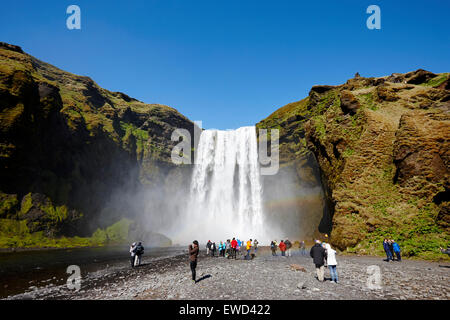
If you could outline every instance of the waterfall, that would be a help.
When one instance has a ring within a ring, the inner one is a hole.
[[[209,240],[217,242],[235,237],[244,240],[251,238],[260,240],[263,235],[262,189],[258,157],[256,131],[254,126],[242,127],[236,130],[204,130],[201,134],[197,149],[196,158],[192,178],[186,218],[183,222],[185,226],[177,238],[184,242],[196,239],[203,243]]]

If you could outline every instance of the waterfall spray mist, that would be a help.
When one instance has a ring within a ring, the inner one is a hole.
[[[265,240],[262,199],[262,189],[258,156],[256,132],[255,126],[226,131],[216,130],[203,130],[197,148],[196,162],[192,177],[190,194],[187,206],[183,229],[173,236],[176,242],[186,243],[198,238],[201,242],[226,240],[235,237],[245,240],[251,238]]]

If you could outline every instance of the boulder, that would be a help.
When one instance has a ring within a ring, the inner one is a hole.
[[[378,101],[382,102],[383,101],[387,101],[391,102],[396,101],[399,99],[395,92],[392,88],[387,85],[381,85],[376,87],[376,92],[378,99]]]
[[[341,93],[340,98],[341,104],[341,108],[345,115],[346,114],[355,114],[358,109],[360,108],[360,104],[358,100],[356,98],[351,92],[347,90],[343,90]]]
[[[303,266],[296,264],[291,264],[290,266],[291,270],[295,271],[299,271],[306,272],[306,270]]]

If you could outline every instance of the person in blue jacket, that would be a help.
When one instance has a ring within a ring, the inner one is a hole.
[[[393,257],[389,247],[389,243],[387,239],[385,238],[383,242],[383,247],[385,252],[387,256],[387,262],[391,261],[392,259],[393,261]]]
[[[397,261],[401,261],[401,251],[399,246],[398,243],[397,243],[393,240],[392,239],[393,243],[392,244],[394,252],[397,258]]]
[[[218,246],[219,257],[220,256],[222,256],[223,247],[223,243],[221,240]]]

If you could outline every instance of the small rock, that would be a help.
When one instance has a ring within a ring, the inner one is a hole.
[[[307,288],[304,282],[301,282],[297,284],[297,288],[300,289],[306,289]]]

